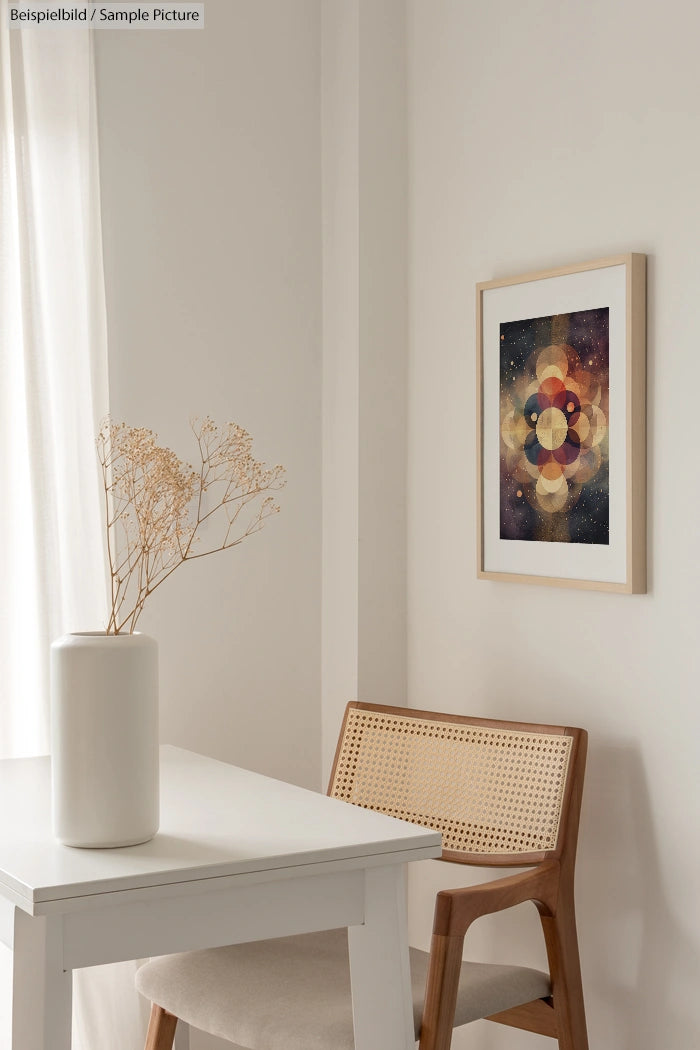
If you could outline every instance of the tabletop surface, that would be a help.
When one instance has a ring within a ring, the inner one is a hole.
[[[172,746],[161,747],[161,819],[159,832],[148,844],[114,849],[81,849],[61,845],[51,836],[49,757],[0,760],[0,893],[26,900],[28,904],[233,875],[379,855],[415,851],[415,859],[438,855],[441,834]]]

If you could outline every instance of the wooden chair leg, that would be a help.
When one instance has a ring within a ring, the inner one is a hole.
[[[426,994],[421,1029],[419,1050],[450,1050],[453,1032],[453,1025],[458,989],[464,937],[433,934],[426,987]]]
[[[546,943],[553,989],[552,999],[556,1016],[556,1026],[559,1050],[588,1050],[588,1041],[573,898],[566,902],[566,906],[558,908],[557,915],[552,918],[540,913],[541,922]]]
[[[161,1007],[153,1002],[151,1012],[146,1042],[145,1050],[172,1050],[176,1027],[178,1022],[178,1018],[168,1013]]]

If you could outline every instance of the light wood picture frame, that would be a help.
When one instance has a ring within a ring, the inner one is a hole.
[[[484,579],[631,593],[646,593],[646,255],[631,253],[477,284],[477,321],[478,577]]]

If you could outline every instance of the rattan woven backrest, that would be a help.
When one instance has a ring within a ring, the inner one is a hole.
[[[578,730],[536,726],[514,727],[510,724],[365,704],[348,704],[328,794],[334,797],[443,832],[443,858],[488,864],[525,863],[557,854],[564,809],[568,799],[572,752]]]

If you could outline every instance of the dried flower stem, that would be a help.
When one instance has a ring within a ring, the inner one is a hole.
[[[219,427],[209,418],[191,423],[200,454],[199,472],[179,459],[171,450],[158,446],[154,432],[106,419],[98,434],[97,447],[104,488],[108,560],[111,583],[111,606],[107,633],[133,632],[149,595],[183,563],[235,546],[262,528],[267,518],[280,510],[273,496],[267,494],[285,485],[283,466],[268,467],[252,456],[252,438],[243,428],[232,422]],[[204,542],[212,529],[217,537],[208,544]]]

